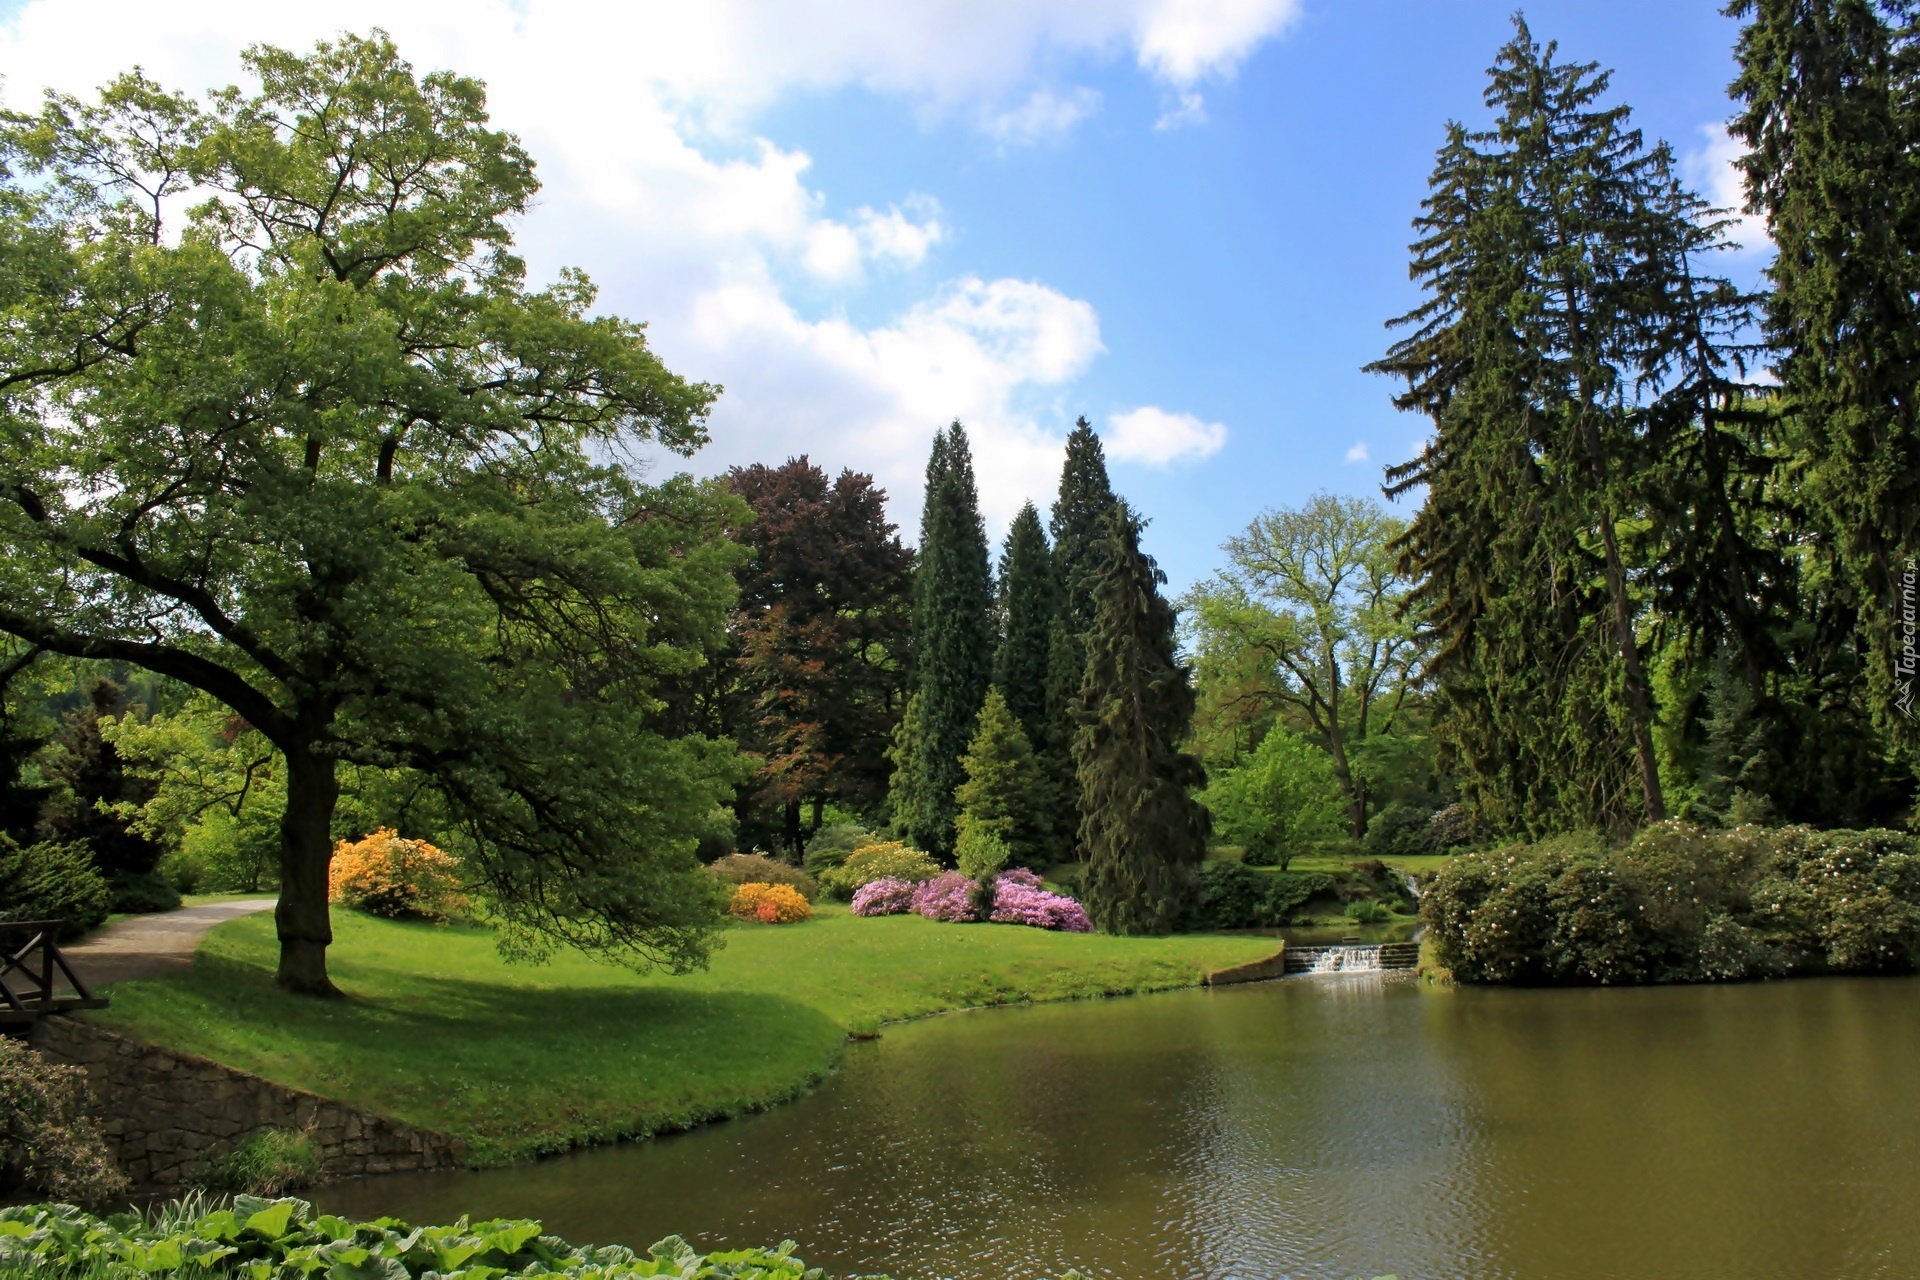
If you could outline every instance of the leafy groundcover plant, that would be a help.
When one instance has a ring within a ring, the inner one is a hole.
[[[579,1280],[624,1280],[628,1277],[668,1277],[674,1280],[827,1280],[822,1270],[806,1268],[789,1240],[778,1247],[700,1253],[678,1236],[668,1236],[643,1254],[621,1246],[576,1246],[543,1232],[537,1220],[500,1220],[415,1228],[389,1217],[362,1223],[316,1212],[306,1201],[238,1196],[219,1208],[192,1201],[164,1205],[148,1213],[95,1217],[67,1205],[31,1205],[0,1209],[0,1275],[97,1280],[149,1280],[154,1277],[230,1280],[282,1280],[286,1277],[322,1277],[326,1280],[513,1280],[526,1276],[556,1276]],[[1070,1270],[1060,1280],[1082,1280]]]

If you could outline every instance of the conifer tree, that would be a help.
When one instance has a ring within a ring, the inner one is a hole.
[[[1029,501],[1012,521],[999,564],[998,598],[1002,632],[995,662],[995,683],[1032,743],[1048,737],[1047,686],[1053,625],[1059,611],[1059,595],[1046,536],[1037,509]]]
[[[1078,729],[1074,750],[1081,795],[1080,841],[1086,864],[1082,891],[1090,917],[1101,931],[1122,934],[1169,933],[1189,901],[1195,868],[1204,858],[1210,820],[1188,789],[1204,784],[1206,773],[1196,758],[1181,751],[1195,707],[1187,670],[1176,661],[1175,613],[1159,591],[1166,577],[1139,547],[1140,524],[1123,503],[1116,503],[1109,517],[1104,559],[1093,582],[1094,614],[1085,676],[1077,702]]]
[[[1077,849],[1080,822],[1078,781],[1073,753],[1075,707],[1086,668],[1086,640],[1094,618],[1093,584],[1100,570],[1108,522],[1117,502],[1107,473],[1102,442],[1083,416],[1069,433],[1059,490],[1051,511],[1052,563],[1059,607],[1056,622],[1048,638],[1047,712],[1050,733],[1033,740],[1042,768],[1061,799],[1057,812],[1056,842],[1064,857]]]
[[[1894,714],[1897,681],[1914,679],[1910,662],[1902,671],[1901,578],[1920,551],[1920,426],[1915,417],[1920,385],[1920,64],[1920,29],[1912,0],[1733,0],[1726,12],[1750,19],[1737,45],[1740,72],[1730,91],[1742,106],[1729,131],[1751,149],[1744,159],[1749,209],[1764,214],[1778,252],[1768,270],[1767,330],[1777,350],[1799,488],[1820,533],[1812,542],[1847,590],[1874,687],[1873,708],[1881,723],[1911,744],[1917,737],[1912,717]]]
[[[1397,322],[1414,330],[1371,368],[1408,379],[1397,405],[1430,415],[1436,435],[1419,459],[1389,471],[1390,494],[1424,485],[1428,498],[1399,545],[1438,644],[1431,668],[1441,688],[1440,739],[1483,814],[1498,829],[1622,826],[1666,816],[1653,733],[1656,709],[1641,647],[1650,594],[1703,636],[1728,623],[1751,644],[1758,632],[1751,606],[1763,598],[1754,550],[1730,515],[1753,477],[1755,415],[1745,412],[1735,334],[1745,320],[1745,298],[1701,270],[1700,255],[1722,243],[1722,227],[1675,179],[1669,149],[1646,146],[1624,107],[1601,105],[1609,77],[1592,64],[1563,64],[1516,19],[1516,38],[1500,51],[1486,96],[1497,122],[1481,133],[1453,124],[1438,158],[1411,272],[1430,292],[1426,303]]]
[[[956,838],[963,869],[967,869],[965,853],[971,842],[985,836],[1002,842],[1015,865],[1046,866],[1050,853],[1051,824],[1047,810],[1048,796],[1025,731],[998,689],[990,689],[978,718],[976,731],[963,762],[966,780],[954,793],[959,809]]]
[[[924,769],[922,763],[924,734],[923,697],[917,690],[909,698],[899,721],[895,727],[887,755],[893,766],[888,797],[892,829],[900,838],[916,845],[920,844],[920,834],[931,829],[934,821],[924,790]]]
[[[928,465],[919,554],[914,580],[913,638],[921,701],[914,795],[918,798],[909,837],[919,846],[943,858],[951,858],[957,809],[953,794],[964,778],[961,762],[991,681],[993,659],[992,594],[988,547],[979,508],[969,443],[958,420],[936,435]]]

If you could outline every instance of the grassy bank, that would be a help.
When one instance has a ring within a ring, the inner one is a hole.
[[[479,927],[393,923],[337,911],[332,973],[349,998],[332,1003],[288,996],[270,984],[276,952],[270,914],[240,919],[211,932],[186,975],[117,985],[102,1020],[120,1030],[469,1141],[477,1163],[503,1162],[573,1145],[678,1127],[779,1102],[803,1092],[834,1064],[849,1032],[871,1032],[885,1021],[980,1005],[1163,990],[1195,984],[1205,972],[1270,954],[1271,940],[1236,937],[1117,938],[1057,933],[1013,926],[936,924],[914,916],[858,919],[825,905],[803,925],[735,927],[708,972],[682,977],[635,975],[568,954],[540,967],[505,965]]]

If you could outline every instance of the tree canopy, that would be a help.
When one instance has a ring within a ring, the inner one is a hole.
[[[647,347],[641,324],[593,313],[594,287],[574,270],[543,290],[527,287],[510,231],[537,189],[532,162],[512,135],[488,127],[483,86],[449,71],[417,76],[383,34],[321,43],[308,55],[257,45],[243,59],[258,88],[220,90],[201,104],[130,73],[92,102],[54,96],[37,117],[7,117],[0,155],[0,630],[54,653],[144,667],[211,695],[260,732],[284,759],[279,982],[298,991],[327,992],[329,826],[343,762],[413,770],[444,797],[468,875],[502,921],[504,945],[533,953],[559,942],[680,969],[703,962],[716,921],[714,891],[691,857],[699,830],[730,790],[731,746],[657,731],[651,690],[665,677],[704,662],[733,600],[730,498],[686,480],[646,488],[620,459],[643,440],[685,453],[701,445],[714,388],[674,376]],[[163,223],[177,197],[198,199],[181,226]]]

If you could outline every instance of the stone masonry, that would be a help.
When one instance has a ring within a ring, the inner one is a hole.
[[[450,1136],[405,1125],[194,1056],[134,1041],[76,1017],[55,1016],[40,1020],[28,1041],[50,1058],[84,1067],[102,1110],[103,1125],[122,1171],[139,1187],[170,1188],[193,1182],[211,1161],[254,1132],[270,1126],[309,1133],[318,1150],[324,1177],[456,1168],[465,1146]]]

